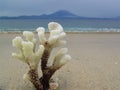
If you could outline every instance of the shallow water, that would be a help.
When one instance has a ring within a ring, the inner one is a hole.
[[[64,27],[65,31],[69,31],[70,33],[70,31],[74,32],[78,31],[76,32],[120,32],[120,20],[90,20],[84,19],[86,20],[80,19],[55,19],[57,20],[51,19],[0,19],[0,31],[25,31],[23,30],[36,31],[34,30],[38,27],[43,27],[47,28],[47,24],[50,22],[54,21],[59,23]]]

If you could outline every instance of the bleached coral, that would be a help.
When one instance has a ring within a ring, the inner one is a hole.
[[[42,44],[43,46],[46,41],[45,32],[45,28],[41,27],[39,27],[39,29],[38,27],[36,31],[38,32],[39,39],[41,44]]]
[[[66,64],[71,58],[68,54],[67,56],[67,50],[68,52],[67,48],[63,48],[59,50],[56,55],[54,59],[53,66],[55,68],[59,68]]]
[[[49,28],[50,35],[47,41],[47,38],[46,40],[45,33],[45,29],[43,27],[39,27],[37,30],[40,41],[41,44],[44,45],[45,45],[46,41],[52,49],[53,48],[66,44],[65,43],[67,42],[63,40],[62,40],[66,35],[66,34],[63,30],[62,26],[59,24],[55,22],[50,22],[48,25],[48,30]]]
[[[34,39],[33,34],[34,33],[26,31],[24,32],[23,33],[23,34],[25,37],[27,41],[23,40],[21,37],[17,37],[14,39],[13,40],[13,46],[15,46],[19,51],[19,53],[18,54],[14,53],[12,53],[12,57],[13,56],[17,58],[26,63],[33,69],[37,68],[37,67],[42,56],[44,50],[44,46],[43,45],[39,45],[39,47],[38,51],[34,52],[35,43],[36,39]]]
[[[47,90],[55,85],[55,87],[58,87],[58,84],[56,83],[50,83],[50,80],[52,76],[56,71],[57,70],[67,63],[71,58],[71,56],[67,54],[68,50],[67,48],[61,48],[56,54],[53,61],[53,64],[50,66],[47,65],[49,57],[50,56],[53,49],[57,47],[62,46],[66,43],[66,41],[62,39],[66,36],[66,33],[64,31],[62,26],[58,23],[54,22],[50,22],[48,25],[48,27],[50,34],[48,38],[46,38],[45,33],[45,28],[41,27],[37,28],[38,35],[40,43],[39,47],[36,52],[35,50],[37,41],[34,37],[34,36],[33,32],[28,31],[24,31],[23,34],[23,35],[25,38],[25,39],[19,36],[14,39],[13,40],[13,46],[17,48],[19,52],[18,54],[16,53],[12,53],[12,55],[27,64],[29,64],[28,65],[30,69],[27,73],[24,74],[23,78],[26,79],[30,80],[33,84],[35,86],[36,90]],[[43,77],[39,78],[38,73],[38,66],[41,59],[41,64],[42,76]]]

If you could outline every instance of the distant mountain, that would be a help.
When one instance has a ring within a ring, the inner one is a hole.
[[[64,19],[77,18],[83,18],[70,12],[65,10],[61,10],[56,12],[55,12],[51,14],[46,15],[48,14],[39,15],[25,16],[27,15],[22,16],[12,17],[5,16],[7,17],[3,16],[5,17],[0,17],[0,19]]]
[[[91,17],[93,18],[89,17],[82,17],[74,14],[68,11],[64,10],[61,10],[57,11],[53,13],[49,14],[35,15],[27,16],[27,15],[12,17],[6,16],[0,17],[0,19],[91,19],[104,20],[120,20],[120,16],[112,18],[97,18]]]
[[[57,18],[75,18],[80,17],[68,11],[63,10],[59,10],[61,11],[58,11],[49,15],[48,16],[52,18],[52,17]]]

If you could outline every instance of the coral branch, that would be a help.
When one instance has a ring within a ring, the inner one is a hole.
[[[52,68],[49,67],[49,68],[44,69],[43,74],[43,75],[40,79],[40,80],[43,85],[43,90],[48,90],[50,87],[49,83],[52,76],[55,72],[56,70]]]
[[[44,51],[44,47],[43,45],[39,45],[39,47],[38,51],[35,52],[36,40],[33,36],[34,36],[32,32],[25,31],[24,33],[23,31],[23,35],[24,35],[26,40],[24,40],[20,37],[15,37],[17,38],[13,39],[13,46],[14,46],[19,50],[19,54],[13,53],[12,55],[14,56],[25,63],[28,64],[28,65],[30,69],[27,74],[24,75],[24,79],[27,79],[32,82],[36,89],[39,90],[43,90],[43,85],[39,82],[38,71],[38,65]]]
[[[50,52],[49,50],[45,49],[41,59],[41,68],[43,72],[47,67],[47,63],[49,58]]]
[[[40,83],[37,71],[32,69],[30,69],[28,73],[30,80],[33,84],[35,86],[36,90],[43,90],[43,85]]]

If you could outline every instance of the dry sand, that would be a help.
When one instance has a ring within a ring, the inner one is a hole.
[[[105,34],[90,33],[84,34],[70,34],[70,32],[67,36],[66,40],[68,41],[66,47],[70,48],[69,49],[69,53],[72,57],[72,60],[66,65],[56,72],[54,76],[59,78],[59,85],[60,83],[58,90],[120,90],[120,34],[111,34],[113,33]],[[11,54],[12,52],[16,52],[16,49],[12,47],[12,39],[18,34],[0,34],[0,86],[1,90],[35,90],[32,86],[32,84],[28,81],[24,81],[22,78],[23,75],[28,69],[27,65],[12,57]]]

